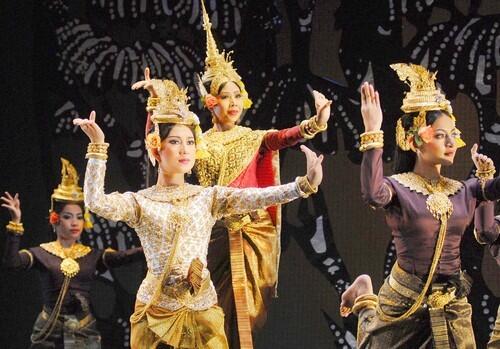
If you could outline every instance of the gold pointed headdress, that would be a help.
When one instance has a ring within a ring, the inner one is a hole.
[[[66,159],[60,158],[62,167],[61,168],[61,182],[51,195],[51,207],[49,213],[52,213],[54,209],[54,203],[55,201],[63,203],[84,203],[84,196],[82,188],[78,184],[79,176],[74,166]],[[85,228],[92,228],[92,223],[87,209],[86,208],[84,217],[85,221]]]
[[[213,96],[217,96],[220,88],[225,83],[231,81],[237,84],[241,90],[244,99],[243,108],[248,109],[252,103],[248,96],[246,89],[241,77],[233,66],[233,60],[231,60],[231,55],[232,51],[228,53],[224,51],[220,52],[218,48],[212,32],[212,23],[211,23],[203,0],[200,0],[201,2],[203,22],[203,27],[206,33],[207,46],[205,62],[205,70],[201,78],[201,84],[210,84],[210,89],[209,93]],[[201,97],[204,98],[207,92],[201,85],[200,88]]]
[[[187,94],[187,88],[182,89],[178,87],[176,83],[170,80],[165,80],[153,79],[151,81],[158,97],[152,99],[155,100],[154,106],[148,107],[148,111],[153,112],[148,116],[148,120],[146,126],[146,146],[149,157],[154,166],[155,160],[151,150],[155,148],[159,150],[161,146],[161,141],[159,129],[159,124],[180,124],[195,128],[194,132],[197,149],[196,156],[198,158],[204,157],[206,153],[205,146],[202,137],[202,133],[199,119],[196,114],[190,111],[188,102],[189,98]],[[153,132],[149,133],[151,122],[154,126]]]
[[[411,113],[418,112],[419,114],[413,120],[413,125],[406,132],[403,126],[401,117],[397,122],[396,133],[396,140],[399,147],[405,151],[412,149],[411,142],[413,138],[419,139],[418,133],[421,128],[426,127],[426,111],[441,110],[447,112],[455,122],[455,119],[450,102],[443,93],[436,85],[436,78],[437,72],[431,73],[425,67],[415,64],[397,63],[389,66],[397,73],[400,80],[406,83],[410,86],[410,91],[406,92],[401,109],[405,113]],[[461,147],[465,145],[462,139],[457,137],[456,141],[457,147]]]

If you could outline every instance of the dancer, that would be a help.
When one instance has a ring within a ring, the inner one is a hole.
[[[1,198],[3,207],[8,209],[12,218],[7,227],[7,240],[3,263],[7,268],[17,270],[35,269],[40,272],[43,305],[43,309],[35,322],[31,338],[31,348],[74,348],[91,349],[100,348],[100,336],[91,310],[90,297],[90,289],[96,270],[102,271],[109,267],[118,266],[142,257],[142,247],[118,252],[111,249],[101,250],[88,247],[77,242],[84,228],[90,229],[92,225],[88,212],[84,212],[82,188],[78,186],[78,175],[76,169],[65,159],[61,158],[62,166],[62,182],[54,191],[51,197],[51,208],[49,212],[49,220],[57,237],[55,241],[44,243],[37,247],[19,250],[21,240],[24,230],[21,220],[22,211],[18,193],[13,196],[7,192]]]
[[[360,348],[476,348],[471,321],[471,308],[466,298],[471,286],[469,278],[460,269],[460,242],[465,229],[472,220],[478,202],[500,199],[500,179],[493,178],[494,168],[484,168],[476,174],[480,177],[461,182],[441,176],[441,167],[452,165],[457,148],[465,145],[456,126],[450,103],[435,85],[436,76],[419,65],[396,64],[392,66],[402,81],[408,81],[410,88],[403,101],[402,110],[406,113],[398,121],[396,130],[397,152],[395,162],[396,175],[384,178],[382,163],[383,134],[381,130],[382,114],[379,95],[369,83],[362,85],[362,114],[366,132],[361,137],[360,151],[365,152],[361,168],[361,185],[364,200],[373,208],[384,208],[387,223],[391,228],[398,260],[377,295],[357,293],[357,288],[361,283],[366,290],[366,277],[356,280],[343,298],[342,313],[348,315],[350,306],[360,314],[358,344]],[[361,296],[353,301],[352,296]]]
[[[255,130],[237,125],[243,112],[252,105],[240,75],[236,71],[228,55],[219,51],[211,31],[211,24],[203,1],[202,0],[203,23],[207,39],[205,70],[197,85],[204,105],[212,114],[213,128],[204,133],[208,156],[196,161],[195,172],[200,184],[204,186],[218,185],[237,188],[264,187],[279,184],[279,157],[278,150],[296,145],[300,141],[313,138],[316,134],[327,129],[331,102],[321,93],[313,91],[317,115],[301,122],[300,126],[279,130]],[[208,257],[209,269],[218,294],[219,303],[224,311],[226,319],[225,325],[230,347],[248,349],[253,347],[252,332],[264,325],[270,301],[276,292],[280,247],[281,214],[279,205],[245,214],[229,216],[213,228]],[[145,80],[133,85],[133,89],[146,88],[150,94],[147,111],[152,111],[159,100],[149,77],[149,70],[145,70]]]
[[[211,230],[217,219],[227,215],[242,214],[307,196],[317,190],[322,178],[321,164],[323,157],[318,157],[306,147],[302,147],[307,159],[307,176],[297,178],[294,183],[261,189],[257,188],[238,189],[218,186],[208,187],[185,184],[184,177],[194,166],[195,159],[204,156],[204,146],[198,118],[188,110],[186,90],[181,90],[171,81],[150,80],[157,96],[147,125],[148,133],[146,140],[148,152],[153,162],[158,162],[158,179],[156,185],[138,192],[104,194],[104,182],[107,145],[104,141],[104,134],[95,121],[95,112],[86,120],[78,119],[74,120],[90,138],[87,156],[89,160],[85,180],[85,202],[93,212],[111,220],[122,220],[135,229],[144,248],[149,270],[138,292],[135,312],[131,318],[131,345],[132,349],[166,346],[177,348],[228,348],[224,328],[224,313],[217,305],[217,295],[207,268],[207,253]]]

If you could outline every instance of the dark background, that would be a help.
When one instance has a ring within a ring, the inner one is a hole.
[[[283,249],[280,270],[279,298],[272,305],[267,325],[257,338],[256,348],[352,348],[355,341],[355,319],[342,320],[338,315],[338,296],[359,273],[370,273],[377,289],[393,263],[390,236],[381,213],[372,211],[361,202],[358,177],[360,154],[356,149],[362,128],[358,91],[361,81],[373,81],[381,92],[384,113],[386,171],[390,173],[394,129],[404,88],[388,65],[399,61],[419,63],[439,72],[438,80],[450,99],[469,148],[475,141],[500,166],[499,72],[500,62],[500,4],[497,0],[445,1],[376,0],[372,1],[252,1],[207,1],[219,44],[234,52],[233,57],[255,103],[241,123],[261,129],[290,127],[314,113],[314,105],[307,89],[308,85],[324,93],[335,102],[328,132],[312,141],[310,145],[326,155],[324,185],[314,198],[290,205],[284,210]],[[22,245],[33,246],[52,239],[47,220],[50,193],[60,180],[60,156],[71,160],[83,176],[87,139],[71,125],[71,120],[95,110],[111,145],[106,190],[136,190],[145,186],[146,163],[143,142],[145,94],[131,93],[129,86],[142,77],[142,68],[150,66],[154,77],[169,78],[190,89],[193,110],[199,114],[206,129],[211,119],[200,107],[193,85],[193,73],[202,72],[206,38],[200,26],[199,5],[196,0],[163,1],[159,0],[19,1],[3,0],[0,8],[2,41],[1,60],[1,122],[0,191],[20,192],[26,233]],[[135,264],[98,275],[93,292],[94,309],[103,337],[103,349],[128,347],[128,321],[137,288],[144,273],[145,265]],[[28,348],[32,323],[42,306],[36,272],[13,273],[0,271],[0,347],[5,348]],[[476,279],[471,299],[479,348],[485,346],[496,312],[500,290],[500,271],[467,230],[462,251],[463,267]],[[84,242],[97,247],[129,248],[138,244],[135,233],[123,224],[104,221],[95,217],[95,230],[82,238]],[[283,183],[304,171],[303,157],[295,148],[281,152]],[[448,175],[458,179],[469,177],[472,165],[467,148],[461,151]],[[1,212],[1,225],[8,222],[8,213]],[[0,249],[4,248],[4,238],[0,236]]]

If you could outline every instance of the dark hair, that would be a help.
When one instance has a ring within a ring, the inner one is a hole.
[[[226,85],[229,81],[227,81],[223,83],[219,86],[219,88],[217,92],[218,96],[220,94],[222,90]],[[241,88],[239,84],[236,82],[231,80],[231,82],[232,82],[237,86],[241,93]]]
[[[62,212],[66,205],[71,204],[77,205],[82,209],[82,213],[85,211],[84,204],[83,202],[75,202],[67,201],[69,202],[54,201],[53,207],[53,211],[59,214]]]
[[[171,123],[162,123],[160,124],[159,125],[159,132],[161,141],[162,141],[167,138],[173,128],[179,124]],[[153,126],[149,131],[148,133],[152,133],[154,130]],[[194,136],[194,132],[193,128],[188,126],[188,127],[193,133]]]
[[[401,173],[413,171],[416,163],[416,153],[411,150],[405,151],[401,149],[396,145],[394,160],[394,171],[396,174]],[[450,116],[449,112],[442,110],[434,110],[426,112],[426,125],[432,125],[437,119],[443,115]],[[401,117],[402,123],[403,128],[407,131],[413,126],[413,122],[414,118],[418,116],[418,111],[413,113],[405,114]]]

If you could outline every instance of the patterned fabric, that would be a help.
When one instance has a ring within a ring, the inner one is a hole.
[[[174,233],[180,229],[178,247],[171,273],[165,278],[166,289],[174,289],[186,279],[189,267],[193,259],[198,258],[204,264],[202,278],[209,278],[206,256],[212,227],[217,219],[230,215],[246,213],[277,204],[283,204],[301,196],[297,184],[293,183],[261,189],[257,188],[238,189],[218,186],[205,188],[187,184],[176,187],[163,187],[155,186],[138,192],[104,194],[104,180],[106,168],[106,161],[97,159],[89,159],[85,180],[85,203],[93,212],[107,219],[124,221],[136,230],[144,250],[149,272],[148,276],[144,279],[138,291],[137,300],[146,304],[150,301],[151,297],[171,251]],[[174,292],[163,292],[155,304],[172,311],[185,307],[194,310],[204,310],[217,303],[217,295],[211,282],[206,291],[197,294],[187,301],[176,297]]]
[[[364,308],[359,312],[358,327],[358,348],[382,349],[389,348],[409,348],[430,349],[435,347],[428,307],[427,305],[419,308],[416,312],[406,319],[396,322],[383,321],[379,316],[377,311],[371,307]],[[399,268],[395,267],[380,289],[378,296],[378,307],[382,308],[384,313],[396,317],[405,312],[411,305],[423,286],[423,281],[414,275],[404,272]],[[454,299],[443,308],[443,315],[450,341],[450,348],[472,349],[476,347],[471,321],[472,309],[465,296]],[[398,281],[392,283],[391,278]]]
[[[232,129],[227,131],[221,132],[211,129],[204,133],[205,139],[210,156],[204,159],[198,160],[196,164],[196,171],[200,184],[204,186],[219,185],[228,186],[245,170],[261,146],[264,137],[268,131],[255,131],[249,128],[240,126],[237,126]]]

